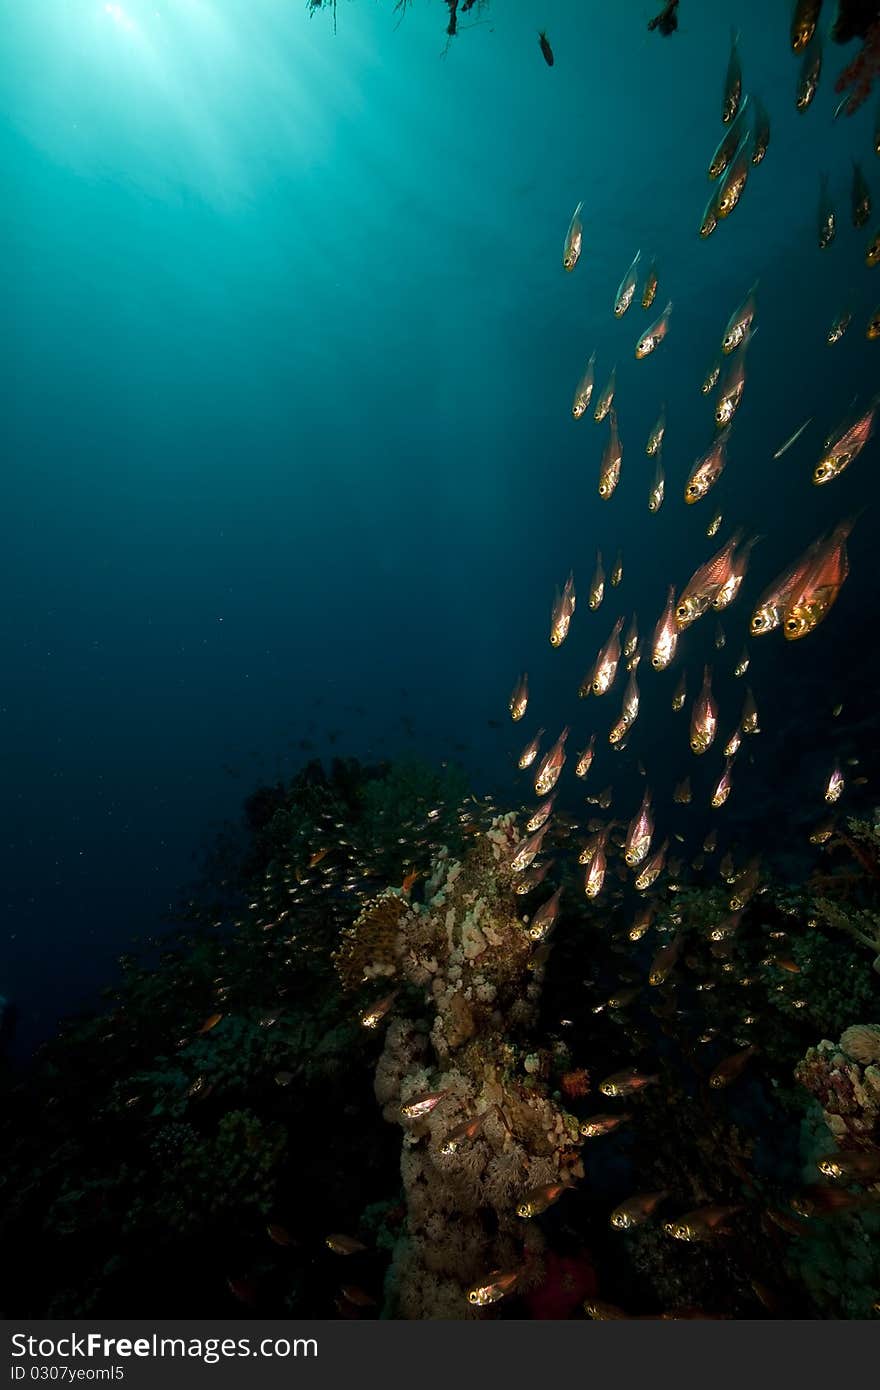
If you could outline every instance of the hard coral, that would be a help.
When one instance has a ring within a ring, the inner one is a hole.
[[[426,903],[414,905],[400,922],[400,971],[407,982],[424,990],[429,1016],[424,1020],[395,1017],[389,1026],[376,1077],[376,1093],[387,1117],[404,1125],[401,1171],[407,1206],[407,1234],[398,1243],[388,1285],[391,1312],[405,1318],[460,1318],[480,1315],[467,1300],[467,1288],[495,1269],[520,1270],[519,1290],[538,1286],[544,1277],[541,1233],[534,1223],[517,1215],[517,1205],[530,1189],[582,1176],[576,1120],[551,1099],[539,1072],[529,1071],[522,1031],[533,1019],[540,987],[540,973],[526,971],[532,945],[517,913],[509,861],[516,833],[510,816],[496,819],[461,863],[439,855],[426,884]],[[400,1107],[427,1091],[441,1096],[432,1109],[414,1121],[403,1118]]]
[[[397,973],[400,925],[407,908],[406,900],[393,892],[387,892],[367,901],[354,923],[343,930],[341,943],[333,957],[339,977],[345,990],[354,990],[368,980],[378,977],[388,977]]]
[[[880,1065],[858,1059],[867,1055],[864,1045],[866,1033],[878,1033],[874,1025],[846,1029],[839,1045],[826,1040],[808,1051],[795,1070],[795,1077],[820,1103],[827,1126],[841,1147],[872,1150],[880,1143]]]

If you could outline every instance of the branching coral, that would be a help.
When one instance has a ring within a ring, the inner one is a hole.
[[[851,115],[861,107],[872,91],[875,80],[880,72],[880,19],[867,30],[862,46],[856,56],[841,72],[835,84],[835,91],[843,93],[850,89],[850,94],[843,108],[844,114]]]
[[[428,1007],[426,1017],[393,1017],[376,1073],[376,1095],[388,1120],[402,1124],[404,1134],[401,1170],[407,1206],[407,1233],[398,1243],[389,1280],[390,1311],[405,1318],[459,1318],[474,1314],[467,1300],[467,1288],[497,1269],[518,1271],[517,1289],[540,1283],[542,1239],[536,1226],[516,1214],[523,1195],[549,1184],[567,1183],[582,1175],[577,1121],[550,1098],[541,1075],[547,1070],[525,1048],[522,1031],[533,1019],[541,982],[540,971],[526,971],[533,944],[517,914],[509,860],[516,839],[512,816],[496,819],[461,862],[439,854],[425,888],[425,900],[401,916],[396,951],[401,978],[421,991]],[[416,1118],[407,1118],[403,1109],[426,1095],[430,1106]]]
[[[880,878],[880,818],[876,813],[873,821],[855,818],[848,818],[846,831],[838,831],[826,847],[829,852],[843,847],[857,866],[855,870],[835,872],[812,876],[810,886],[817,895],[811,904],[814,916],[829,927],[845,933],[874,954],[874,969],[880,971],[880,910],[876,901]]]

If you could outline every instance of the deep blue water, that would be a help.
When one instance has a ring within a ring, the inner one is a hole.
[[[2,25],[4,218],[2,362],[6,485],[2,513],[2,993],[17,1001],[24,1044],[91,997],[134,932],[154,929],[192,870],[192,858],[259,780],[292,773],[312,753],[461,759],[477,788],[522,799],[511,757],[541,723],[551,735],[571,720],[575,748],[598,729],[594,788],[611,781],[627,817],[642,793],[637,758],[660,793],[689,771],[704,795],[720,764],[697,768],[668,704],[677,675],[641,669],[642,714],[629,750],[614,755],[604,741],[621,693],[578,705],[575,690],[618,612],[636,611],[647,636],[666,598],[717,545],[704,537],[712,511],[763,534],[742,596],[724,618],[728,646],[715,654],[709,618],[681,644],[693,694],[703,659],[716,663],[725,729],[735,723],[743,691],[731,678],[755,595],[825,527],[865,505],[850,544],[851,576],[824,627],[800,644],[754,642],[750,675],[764,728],[727,809],[739,836],[784,842],[786,818],[821,806],[821,783],[836,752],[869,758],[876,689],[876,445],[825,489],[809,483],[820,443],[852,402],[876,390],[879,346],[863,336],[880,284],[863,260],[869,233],[849,225],[851,159],[859,158],[880,209],[880,164],[872,150],[874,104],[835,122],[833,79],[852,53],[828,42],[820,93],[805,115],[793,107],[799,60],[788,51],[788,4],[751,0],[728,6],[683,3],[680,31],[668,40],[645,30],[658,1],[623,5],[551,0],[539,9],[557,56],[552,70],[540,58],[534,4],[495,1],[445,49],[441,0],[415,0],[401,21],[389,1],[340,0],[337,26],[298,0],[60,0],[28,7],[5,2]],[[745,90],[760,93],[772,116],[772,145],[733,215],[704,243],[697,236],[719,122],[731,20],[740,28]],[[760,276],[758,327],[725,475],[704,503],[683,506],[683,479],[714,428],[699,386],[730,313]],[[609,504],[595,490],[605,427],[570,419],[571,392],[594,346],[599,389],[617,361],[623,480]],[[657,310],[674,301],[669,337],[653,357],[636,363],[632,345],[650,320],[637,303],[619,323],[610,310],[617,285],[637,249],[660,264]],[[662,399],[668,402],[666,505],[651,518],[644,442]],[[550,600],[572,566],[581,601],[562,652],[547,645]],[[609,564],[622,547],[625,579],[594,616],[585,603],[597,545]],[[839,219],[833,247],[816,247],[819,174],[827,171]],[[561,270],[562,239],[578,200],[584,199],[584,255],[572,276]],[[521,669],[530,671],[533,703],[522,726],[506,721],[507,696]],[[844,342],[827,348],[824,333],[848,297],[855,317]],[[809,414],[814,424],[777,464],[771,454]]]

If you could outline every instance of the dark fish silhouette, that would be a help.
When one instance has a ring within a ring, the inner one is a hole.
[[[539,43],[541,51],[548,66],[554,66],[554,55],[550,44],[545,33],[543,31],[539,33]]]

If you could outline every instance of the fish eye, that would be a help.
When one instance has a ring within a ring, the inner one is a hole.
[[[684,621],[687,616],[687,610],[686,606],[682,604],[677,607],[676,612],[676,616],[680,621]]]

